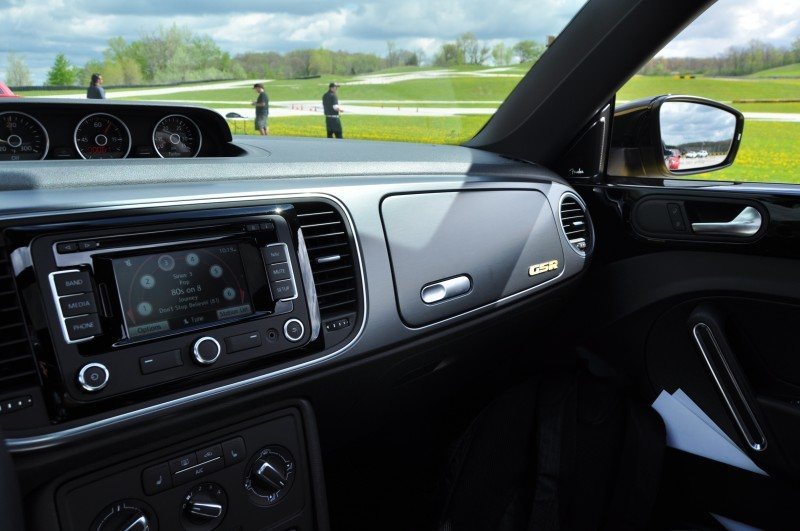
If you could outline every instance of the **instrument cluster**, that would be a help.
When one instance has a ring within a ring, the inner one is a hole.
[[[222,154],[219,140],[230,141],[230,130],[222,117],[207,109],[151,106],[143,105],[137,108],[136,104],[103,106],[69,104],[62,108],[48,102],[28,101],[24,106],[16,102],[14,106],[0,105],[0,161],[30,161],[48,159],[86,159],[163,158],[191,158],[199,156],[218,156]],[[204,130],[208,130],[209,122],[213,124],[212,141],[204,146]],[[196,118],[201,114],[202,122]]]

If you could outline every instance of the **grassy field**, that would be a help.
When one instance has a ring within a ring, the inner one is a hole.
[[[487,120],[489,116],[407,117],[395,117],[354,115],[344,117],[342,121],[345,138],[368,140],[395,141],[402,139],[406,141],[436,144],[461,144],[473,136]],[[292,117],[270,118],[269,123],[270,135],[281,136],[326,137],[324,118],[314,116]],[[228,120],[233,134],[256,134],[252,120]]]
[[[496,107],[516,85],[528,67],[523,65],[502,71],[479,72],[480,67],[459,67],[445,77],[431,77],[380,84],[358,84],[362,78],[330,77],[300,80],[277,80],[267,83],[265,87],[272,102],[303,100],[319,101],[332,80],[344,83],[339,92],[341,104],[366,105],[392,107]],[[618,92],[618,100],[628,101],[661,94],[691,94],[729,103],[743,112],[800,113],[800,101],[800,94],[800,64],[762,72],[747,78],[709,78],[681,79],[676,76],[635,76]],[[760,122],[751,119],[747,124],[737,161],[732,168],[708,175],[714,179],[754,181],[800,182],[800,123]],[[459,144],[472,137],[488,121],[489,115],[435,117],[417,116],[370,116],[345,114],[343,121],[346,138],[377,140],[396,140],[430,143]],[[126,99],[180,101],[218,108],[242,108],[255,97],[252,88],[245,87],[145,96]],[[272,135],[324,137],[324,119],[314,116],[274,117],[269,120]],[[230,122],[234,133],[254,134],[251,120]],[[409,66],[378,73],[382,75],[401,75],[422,71]],[[23,96],[54,95],[58,92],[28,92]],[[731,103],[735,100],[775,100],[756,103]],[[75,94],[74,90],[63,93]]]
[[[636,75],[618,93],[617,97],[621,100],[634,100],[660,94],[687,94],[705,97],[726,102],[735,100],[758,99],[800,99],[800,79],[758,79],[736,78],[708,78],[698,77],[694,79],[680,79],[674,76],[642,76]]]
[[[752,74],[747,77],[756,78],[786,77],[791,77],[800,78],[800,62],[792,64],[765,70]]]
[[[697,178],[717,180],[791,183],[800,184],[800,123],[753,122],[746,122],[740,147],[735,163],[727,169],[697,176]]]

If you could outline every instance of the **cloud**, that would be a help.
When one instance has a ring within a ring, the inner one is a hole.
[[[800,36],[800,3],[796,0],[719,0],[692,23],[657,55],[668,57],[706,57],[720,54],[730,47],[744,45],[751,40],[756,39],[778,46],[787,46]]]
[[[192,31],[213,37],[222,48],[234,55],[248,51],[273,51],[284,52],[303,47],[319,47],[385,54],[387,40],[394,40],[398,47],[422,51],[432,58],[442,43],[468,31],[485,41],[511,43],[523,39],[545,40],[546,36],[559,34],[581,6],[584,0],[414,0],[325,0],[272,0],[265,2],[246,0],[178,0],[174,1],[132,0],[99,3],[95,0],[0,0],[0,16],[3,26],[0,36],[0,64],[8,52],[16,52],[24,56],[37,82],[42,82],[57,53],[64,52],[74,64],[84,65],[89,59],[100,59],[110,37],[121,36],[130,41],[163,26],[175,24],[188,26]],[[785,45],[800,35],[800,3],[796,0],[720,0],[662,51],[662,55],[713,55],[732,45],[743,44],[752,38],[760,38],[774,44]],[[0,77],[5,73],[0,65]]]

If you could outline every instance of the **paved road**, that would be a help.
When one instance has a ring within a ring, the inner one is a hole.
[[[190,85],[170,87],[124,90],[107,90],[106,95],[108,99],[113,99],[148,96],[173,94],[223,89],[236,88],[246,86],[252,87],[253,84],[260,82],[265,83],[269,81],[257,80],[239,80],[235,81],[207,83],[199,85]],[[81,93],[37,96],[39,98],[51,98],[86,99],[86,91]],[[179,102],[173,100],[174,104]]]

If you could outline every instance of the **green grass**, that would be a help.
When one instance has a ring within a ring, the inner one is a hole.
[[[735,103],[731,105],[742,112],[760,112],[783,113],[800,113],[800,102],[792,102],[788,103],[778,102],[773,103]]]
[[[397,117],[375,116],[344,116],[342,121],[345,138],[370,140],[415,142],[437,144],[460,144],[472,137],[488,121],[489,115],[440,117]],[[270,135],[279,136],[326,137],[324,117],[303,116],[301,117],[290,117],[270,118],[269,123]],[[252,120],[229,121],[233,134],[256,134]]]
[[[700,179],[758,182],[771,182],[800,184],[800,123],[754,122],[746,122],[737,158],[732,166],[724,170],[693,176]]]
[[[800,63],[795,63],[789,65],[763,70],[750,75],[747,77],[754,78],[762,78],[785,77],[791,77],[800,78]]]
[[[380,85],[345,85],[339,88],[339,97],[342,101],[351,100],[443,100],[447,101],[474,100],[485,100],[502,101],[518,83],[519,77],[476,78],[472,77],[449,77],[412,80]],[[266,84],[265,89],[271,101],[304,100],[321,100],[331,78],[309,80],[281,81]],[[250,87],[204,91],[179,94],[145,96],[129,99],[144,100],[179,100],[187,98],[194,100],[217,101],[252,101],[254,92]]]
[[[689,94],[727,102],[743,99],[800,99],[800,79],[758,79],[736,78],[710,78],[698,77],[694,79],[682,79],[672,76],[644,76],[636,75],[618,93],[617,100],[634,100],[661,94]]]

